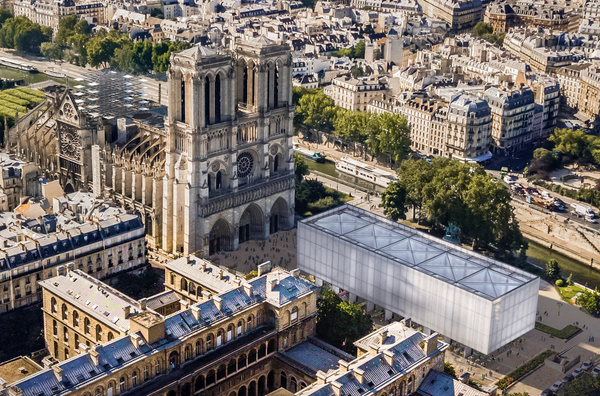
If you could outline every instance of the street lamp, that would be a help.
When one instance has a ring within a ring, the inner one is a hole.
[[[560,316],[560,309],[563,304],[562,302],[557,302],[558,308],[558,316]]]

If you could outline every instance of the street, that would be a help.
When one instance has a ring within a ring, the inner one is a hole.
[[[88,73],[96,71],[98,70],[90,67],[86,68],[78,66],[65,62],[59,64],[42,57],[28,55],[23,57],[15,55],[12,51],[0,50],[0,56],[26,62],[31,64],[41,72],[51,69],[55,71],[63,73],[72,79],[79,78]],[[167,105],[168,101],[167,83],[151,77],[145,76],[140,76],[140,78],[147,89],[144,90],[153,101],[158,102],[158,91],[159,83],[161,86],[161,104]]]

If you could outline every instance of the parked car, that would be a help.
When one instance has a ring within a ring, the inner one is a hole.
[[[556,392],[562,388],[564,384],[562,381],[557,381],[549,388],[551,392]]]
[[[579,377],[583,374],[585,370],[580,366],[574,370],[572,374],[574,378],[578,378]]]
[[[591,360],[585,360],[580,367],[585,371],[589,370],[593,365],[593,361]]]
[[[563,378],[562,382],[565,384],[573,380],[574,379],[574,375],[572,374],[568,374]]]
[[[542,391],[539,396],[548,396],[553,392],[549,389],[546,389]]]
[[[592,377],[596,378],[599,374],[600,376],[600,365],[595,366],[591,373]]]
[[[503,177],[504,182],[505,182],[509,184],[513,184],[514,182],[514,178],[512,176],[508,175],[507,175]]]

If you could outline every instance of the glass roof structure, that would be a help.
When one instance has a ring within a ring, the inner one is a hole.
[[[70,89],[71,94],[75,97],[75,101],[80,111],[83,111],[93,117],[116,118],[126,115],[131,115],[138,111],[146,111],[152,107],[147,95],[144,91],[149,88],[143,84],[148,80],[106,69],[85,74],[82,78],[76,78]]]
[[[316,216],[304,221],[306,225],[320,229],[394,261],[399,265],[410,267],[490,300],[494,300],[538,277],[498,261],[423,233],[398,223],[393,222],[367,211],[351,206],[346,206],[322,217]]]

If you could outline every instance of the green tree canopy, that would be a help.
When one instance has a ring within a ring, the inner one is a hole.
[[[312,94],[303,95],[299,100],[296,112],[302,119],[303,124],[312,129],[327,132],[331,131],[333,128],[333,123],[336,112],[336,107],[332,99],[320,90]]]
[[[490,24],[483,22],[479,21],[475,26],[473,30],[473,34],[476,36],[481,37],[485,35],[486,34],[492,34],[493,32],[493,28]]]
[[[594,315],[600,314],[600,294],[596,288],[594,291],[585,290],[581,296],[579,296],[577,301],[579,305],[586,309],[589,312]]]
[[[564,396],[596,396],[600,395],[600,377],[593,378],[589,373],[583,373],[581,376],[573,380],[564,386]]]
[[[8,10],[1,8],[0,9],[0,28],[4,23],[5,21],[13,17],[13,16]]]
[[[397,221],[400,219],[406,219],[406,214],[407,209],[406,205],[407,201],[407,192],[404,186],[398,182],[391,182],[381,196],[381,204],[384,208],[384,214],[393,221]]]
[[[352,343],[370,333],[373,329],[373,323],[370,317],[365,314],[363,308],[357,304],[343,301],[338,295],[328,290],[323,292],[317,301],[317,306],[318,312],[317,317],[316,332],[319,338],[337,347],[352,353],[356,350]]]
[[[295,172],[297,183],[301,183],[304,178],[305,175],[306,177],[309,173],[309,168],[305,161],[304,156],[298,153],[294,153],[295,167]]]
[[[525,247],[526,243],[518,227],[513,208],[510,204],[511,198],[507,189],[492,176],[487,174],[480,165],[464,164],[459,161],[446,158],[436,158],[430,163],[424,160],[405,160],[397,172],[399,181],[390,185],[386,191],[382,205],[389,216],[401,218],[396,209],[405,206],[411,206],[434,227],[440,228],[452,222],[459,226],[462,234],[471,237],[476,245],[491,245],[504,252],[515,252]]]
[[[14,18],[10,18],[5,21],[0,29],[0,46],[15,49],[18,51],[39,54],[41,44],[51,40],[51,29],[44,28],[37,24],[32,22],[26,17],[21,16]]]
[[[363,41],[359,41],[356,45],[354,49],[354,54],[353,54],[355,58],[359,58],[363,59],[365,56],[365,47],[366,49],[365,42]]]
[[[53,60],[62,59],[62,53],[63,53],[62,49],[58,44],[49,42],[45,42],[41,44],[40,49],[41,54],[46,57]]]
[[[444,362],[444,373],[456,378],[456,371],[452,363],[448,362]]]
[[[560,278],[560,270],[559,265],[556,259],[551,259],[546,263],[545,274],[549,280],[554,281]]]
[[[59,27],[55,38],[55,42],[61,46],[65,46],[69,45],[69,38],[77,33],[75,31],[75,26],[78,22],[78,19],[76,15],[69,15],[64,17],[59,20]]]

